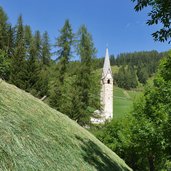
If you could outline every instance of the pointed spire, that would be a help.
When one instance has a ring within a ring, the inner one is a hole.
[[[111,70],[110,64],[109,53],[108,48],[106,48],[106,53],[104,63],[103,70],[102,77],[105,77],[107,75],[108,71],[112,73]]]

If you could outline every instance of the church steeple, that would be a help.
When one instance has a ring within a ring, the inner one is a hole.
[[[108,48],[106,48],[106,53],[104,63],[102,74],[101,83],[101,105],[100,118],[93,118],[90,120],[94,123],[103,123],[107,120],[111,120],[113,117],[113,79],[112,72],[110,64],[109,53]]]
[[[112,119],[113,117],[113,81],[112,70],[111,70],[109,54],[108,48],[106,48],[106,53],[104,63],[103,69],[101,82],[102,86],[101,93],[101,98],[102,112],[103,117],[104,115],[105,120]]]
[[[112,74],[110,63],[109,54],[108,48],[106,48],[106,53],[104,63],[102,75],[102,78],[107,77],[105,76],[109,73]]]

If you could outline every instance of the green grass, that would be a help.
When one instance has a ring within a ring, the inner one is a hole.
[[[141,92],[130,90],[130,91],[122,89],[118,87],[114,86],[113,103],[113,107],[114,115],[113,113],[114,118],[119,118],[124,116],[130,112],[131,112],[133,106],[133,102],[141,93]]]
[[[124,161],[87,131],[75,122],[71,120],[66,116],[58,112],[29,94],[19,89],[0,80],[0,171],[69,171],[96,171],[94,170],[103,171],[124,171],[131,170],[125,163]]]

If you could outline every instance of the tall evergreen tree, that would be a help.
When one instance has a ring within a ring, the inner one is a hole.
[[[128,77],[128,81],[129,85],[128,83],[128,89],[132,88],[136,88],[138,85],[138,83],[136,73],[134,67],[135,66],[129,65],[128,66],[127,73],[129,73]]]
[[[7,51],[5,50],[7,50],[8,42],[8,28],[9,30],[8,18],[2,7],[0,7],[0,49]]]
[[[140,83],[145,84],[146,84],[147,80],[149,77],[148,72],[146,67],[139,65],[141,66],[138,66],[137,72],[137,76]]]
[[[22,16],[19,16],[16,28],[16,37],[15,44],[14,55],[11,60],[12,60],[11,65],[11,76],[10,81],[14,84],[20,88],[25,89],[26,87],[26,81],[25,83],[26,77],[26,60],[25,62],[26,51],[24,37],[24,32]]]
[[[73,37],[72,28],[70,24],[69,20],[66,20],[64,25],[62,29],[60,31],[60,35],[58,39],[57,38],[57,42],[56,44],[58,48],[59,48],[58,53],[59,54],[58,59],[60,63],[59,68],[59,80],[62,84],[64,81],[64,79],[67,68],[67,64],[68,64],[71,57],[71,49],[73,42]]]
[[[78,123],[82,125],[88,124],[90,120],[91,112],[89,111],[90,103],[90,97],[91,83],[92,75],[91,77],[92,71],[92,59],[94,58],[96,50],[95,50],[91,35],[88,32],[86,26],[83,25],[79,30],[78,34],[79,38],[78,43],[78,48],[77,48],[79,56],[80,56],[80,61],[81,63],[80,70],[77,75],[75,84],[77,92],[77,96],[79,97],[80,109],[79,115],[77,119]]]
[[[57,110],[61,111],[61,107],[62,103],[65,103],[65,99],[63,99],[62,95],[63,89],[62,85],[63,86],[66,73],[67,69],[67,64],[68,64],[71,57],[71,49],[73,42],[73,35],[71,26],[69,22],[69,20],[66,20],[64,25],[62,29],[60,31],[60,35],[58,39],[57,40],[56,45],[59,49],[57,52],[59,56],[57,58],[59,61],[57,65],[58,73],[57,71],[56,76],[57,76],[54,88],[54,91],[51,97],[51,98],[50,102],[52,106],[56,108]]]
[[[10,79],[9,78],[10,72],[10,61],[8,57],[6,52],[0,49],[0,78],[6,80]]]
[[[35,41],[35,45],[37,58],[40,62],[42,59],[42,47],[41,36],[40,31],[37,30],[35,33],[34,37]]]
[[[49,37],[47,32],[45,32],[42,37],[41,42],[39,41],[37,41],[37,43],[40,42],[41,46],[38,46],[37,47],[37,54],[40,54],[41,52],[41,55],[38,55],[41,57],[40,62],[38,59],[37,57],[37,62],[39,61],[39,73],[37,83],[36,82],[37,96],[40,97],[47,96],[48,94],[48,88],[49,78],[48,74],[49,76],[48,66],[50,65],[51,55],[50,48]],[[38,47],[40,48],[39,50]]]
[[[29,50],[29,58],[27,60],[27,91],[29,91],[34,95],[36,95],[37,91],[38,86],[37,88],[36,85],[37,87],[37,82],[39,78],[39,71],[40,71],[37,57],[36,54],[37,56],[36,49],[36,43],[34,37],[31,40]]]
[[[15,28],[10,25],[9,24],[8,31],[8,38],[7,47],[7,51],[6,49],[9,58],[11,59],[14,54],[15,42],[15,38],[14,34],[15,32]]]
[[[24,28],[24,36],[26,48],[29,49],[32,39],[32,34],[31,27],[28,25],[27,24]]]
[[[44,32],[42,39],[42,63],[41,61],[42,65],[44,65],[48,66],[50,64],[51,56],[51,52],[50,54],[51,47],[50,46],[48,32]]]

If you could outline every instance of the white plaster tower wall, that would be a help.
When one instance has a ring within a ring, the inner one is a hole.
[[[105,59],[103,69],[101,82],[102,86],[101,93],[101,97],[102,111],[103,109],[102,113],[106,121],[106,119],[112,119],[113,117],[113,80],[112,71],[111,69],[109,55],[108,49],[107,47],[106,52]]]

